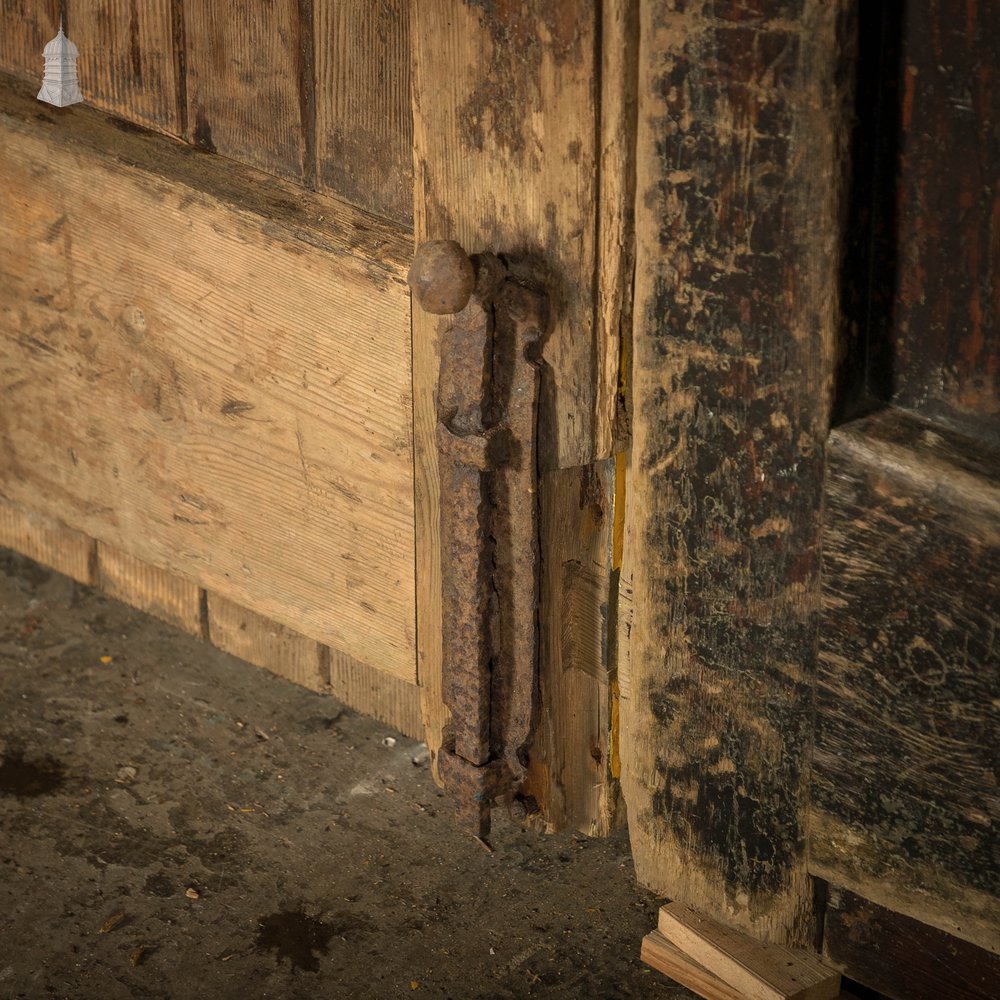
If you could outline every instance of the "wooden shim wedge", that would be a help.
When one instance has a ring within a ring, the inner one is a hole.
[[[754,1000],[831,1000],[840,994],[840,974],[826,966],[818,957],[806,951],[766,944],[709,918],[678,902],[672,902],[660,908],[658,926],[659,933],[689,958],[737,991],[737,995]]]
[[[681,985],[686,987],[707,1000],[745,1000],[744,994],[731,986],[706,969],[665,937],[659,931],[653,930],[643,938],[640,955],[642,961]]]
[[[110,596],[167,622],[189,633],[203,637],[205,632],[202,611],[201,590],[195,582],[151,565],[114,546],[96,542],[98,568],[97,585]]]
[[[0,545],[11,548],[24,555],[79,582],[90,585],[95,583],[96,543],[84,534],[66,527],[53,519],[27,510],[0,498]]]
[[[359,658],[376,658],[383,669],[411,682],[415,678],[413,476],[411,440],[409,298],[404,279],[407,238],[401,230],[342,204],[232,163],[223,173],[189,150],[160,137],[124,133],[88,109],[69,108],[58,120],[38,119],[33,100],[5,89],[0,106],[0,170],[10,193],[0,218],[0,389],[4,394],[0,491],[13,500]]]
[[[792,6],[778,0],[753,3],[749,23],[723,16],[716,4],[642,1],[640,32],[635,299],[631,374],[633,438],[628,470],[620,640],[622,782],[638,879],[665,895],[685,900],[768,941],[803,944],[815,938],[811,883],[806,868],[806,819],[814,676],[820,607],[819,566],[824,458],[836,325],[840,160],[844,129],[845,4],[811,0]]]

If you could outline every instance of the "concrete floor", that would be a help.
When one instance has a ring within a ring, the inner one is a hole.
[[[323,698],[269,675],[80,585],[0,549],[0,998],[284,998],[347,997],[524,998],[692,998],[692,994],[638,963],[639,940],[655,923],[656,901],[635,886],[626,837],[596,841],[572,834],[542,838],[496,815],[492,854],[456,828],[416,744]]]

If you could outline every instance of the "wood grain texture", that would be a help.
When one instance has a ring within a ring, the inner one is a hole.
[[[408,296],[403,280],[405,236],[330,199],[306,194],[233,165],[221,176],[199,156],[165,140],[124,134],[83,108],[63,117],[58,126],[32,120],[35,109],[12,98],[0,117],[0,167],[11,194],[0,222],[0,335],[5,343],[0,373],[5,398],[0,489],[10,498],[107,542],[403,679],[414,679],[413,514]]]
[[[423,740],[423,724],[421,712],[420,690],[416,685],[384,672],[352,658],[336,650],[324,649],[322,653],[324,658],[323,668],[330,693],[361,714],[386,723],[412,739]]]
[[[17,76],[34,85],[36,90],[40,87],[44,68],[43,49],[46,43],[54,37],[59,27],[60,15],[60,0],[0,0],[0,69]]]
[[[174,56],[172,0],[67,0],[67,11],[73,39],[79,50],[78,71],[81,89],[87,102],[116,116],[177,136],[181,136],[182,128],[177,98],[178,83]]]
[[[731,986],[705,968],[657,931],[652,931],[643,938],[640,955],[642,961],[681,985],[686,987],[707,1000],[745,1000],[745,994]]]
[[[236,159],[277,175],[308,181],[314,165],[307,144],[315,110],[305,99],[312,84],[311,64],[312,50],[308,34],[312,21],[300,17],[299,0],[271,0],[267,3],[241,4],[220,4],[212,0],[184,0],[186,47],[188,125],[192,141],[201,148]]]
[[[202,591],[195,582],[146,563],[114,546],[97,542],[97,585],[110,596],[194,635],[204,637],[201,602]]]
[[[540,521],[548,526],[541,543],[539,720],[529,758],[529,777],[526,790],[541,806],[548,830],[575,828],[592,835],[606,835],[624,820],[618,785],[611,772],[611,668],[614,607],[611,582],[612,532],[614,521],[614,461],[545,474],[540,481]]]
[[[843,5],[817,2],[691,3],[679,9],[651,0],[641,7],[636,218],[637,248],[632,374],[633,442],[629,465],[620,622],[621,775],[638,878],[642,883],[769,942],[802,945],[813,939],[812,888],[805,868],[806,804],[819,605],[820,516],[836,315],[839,163],[844,104],[841,83]]]
[[[69,528],[55,520],[25,509],[7,500],[3,495],[0,486],[0,545],[14,550],[81,583],[92,585],[96,582],[96,543],[82,533]]]
[[[840,994],[840,976],[809,951],[762,943],[752,937],[704,916],[686,905],[675,901],[660,907],[657,931],[692,959],[737,990],[749,1000],[833,1000]]]
[[[326,691],[327,679],[320,644],[296,631],[280,624],[209,591],[207,598],[209,640],[218,648],[314,691]]]
[[[535,0],[521,5],[458,5],[442,0],[431,0],[413,7],[414,222],[416,242],[443,238],[458,239],[470,253],[490,249],[507,255],[514,273],[541,285],[551,297],[554,319],[544,352],[551,371],[542,388],[540,462],[544,468],[579,466],[611,450],[611,441],[595,441],[595,399],[612,400],[614,392],[595,395],[596,97],[596,5]],[[412,326],[417,567],[417,620],[419,673],[429,748],[435,754],[449,719],[441,694],[441,586],[439,556],[439,494],[435,439],[438,332],[435,318],[414,309]],[[610,429],[613,413],[603,423]]]
[[[553,321],[543,352],[552,374],[544,390],[545,434],[543,468],[579,466],[611,454],[611,439],[595,441],[595,251],[597,95],[597,3],[535,0],[520,4],[455,4],[447,0],[429,0],[414,6],[414,69],[415,223],[418,243],[430,239],[456,239],[471,253],[487,249],[507,255],[513,271],[539,283],[551,297]]]
[[[897,1000],[994,1000],[1000,980],[1000,956],[985,951],[911,918],[881,907],[842,888],[831,885],[826,912],[823,946],[824,959],[854,980]]]
[[[316,47],[317,178],[319,186],[366,210],[408,225],[413,220],[413,120],[410,79],[410,0],[313,0]]]
[[[897,165],[895,299],[890,337],[894,360],[894,400],[900,405],[960,421],[968,433],[1000,442],[1000,193],[1000,137],[996,72],[1000,59],[1000,5],[994,0],[967,0],[959,14],[948,0],[930,0],[908,9],[899,46],[899,144]]]
[[[597,289],[594,433],[597,455],[608,454],[610,447],[620,448],[628,435],[626,389],[623,360],[630,354],[635,241],[635,142],[637,103],[638,39],[639,0],[606,0],[601,4],[600,43],[600,140],[598,170]]]
[[[824,545],[824,620],[821,639],[809,870],[875,901],[985,947],[1000,951],[1000,864],[996,852],[1000,815],[997,738],[1000,727],[1000,664],[996,644],[1000,623],[1000,452],[965,445],[956,437],[905,414],[889,411],[835,430],[830,440]]]

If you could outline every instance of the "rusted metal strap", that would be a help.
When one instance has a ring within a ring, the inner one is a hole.
[[[437,435],[440,484],[444,698],[453,716],[441,763],[442,778],[460,801],[460,812],[481,837],[489,832],[489,806],[499,796],[514,791],[524,772],[537,706],[538,503],[536,450],[540,343],[547,322],[545,295],[513,280],[497,256],[482,253],[469,259],[456,243],[435,240],[420,247],[408,278],[416,300],[428,312],[451,317],[442,323]]]

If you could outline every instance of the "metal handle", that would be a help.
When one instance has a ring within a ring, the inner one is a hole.
[[[499,258],[487,252],[470,257],[453,241],[432,241],[419,247],[407,280],[420,307],[442,317],[437,417],[437,437],[440,486],[444,699],[452,714],[451,729],[439,763],[442,779],[458,800],[459,812],[480,837],[488,836],[491,804],[502,795],[514,792],[523,775],[537,710],[538,606],[539,549],[538,544],[537,430],[540,371],[539,346],[547,321],[547,297],[513,279]]]

